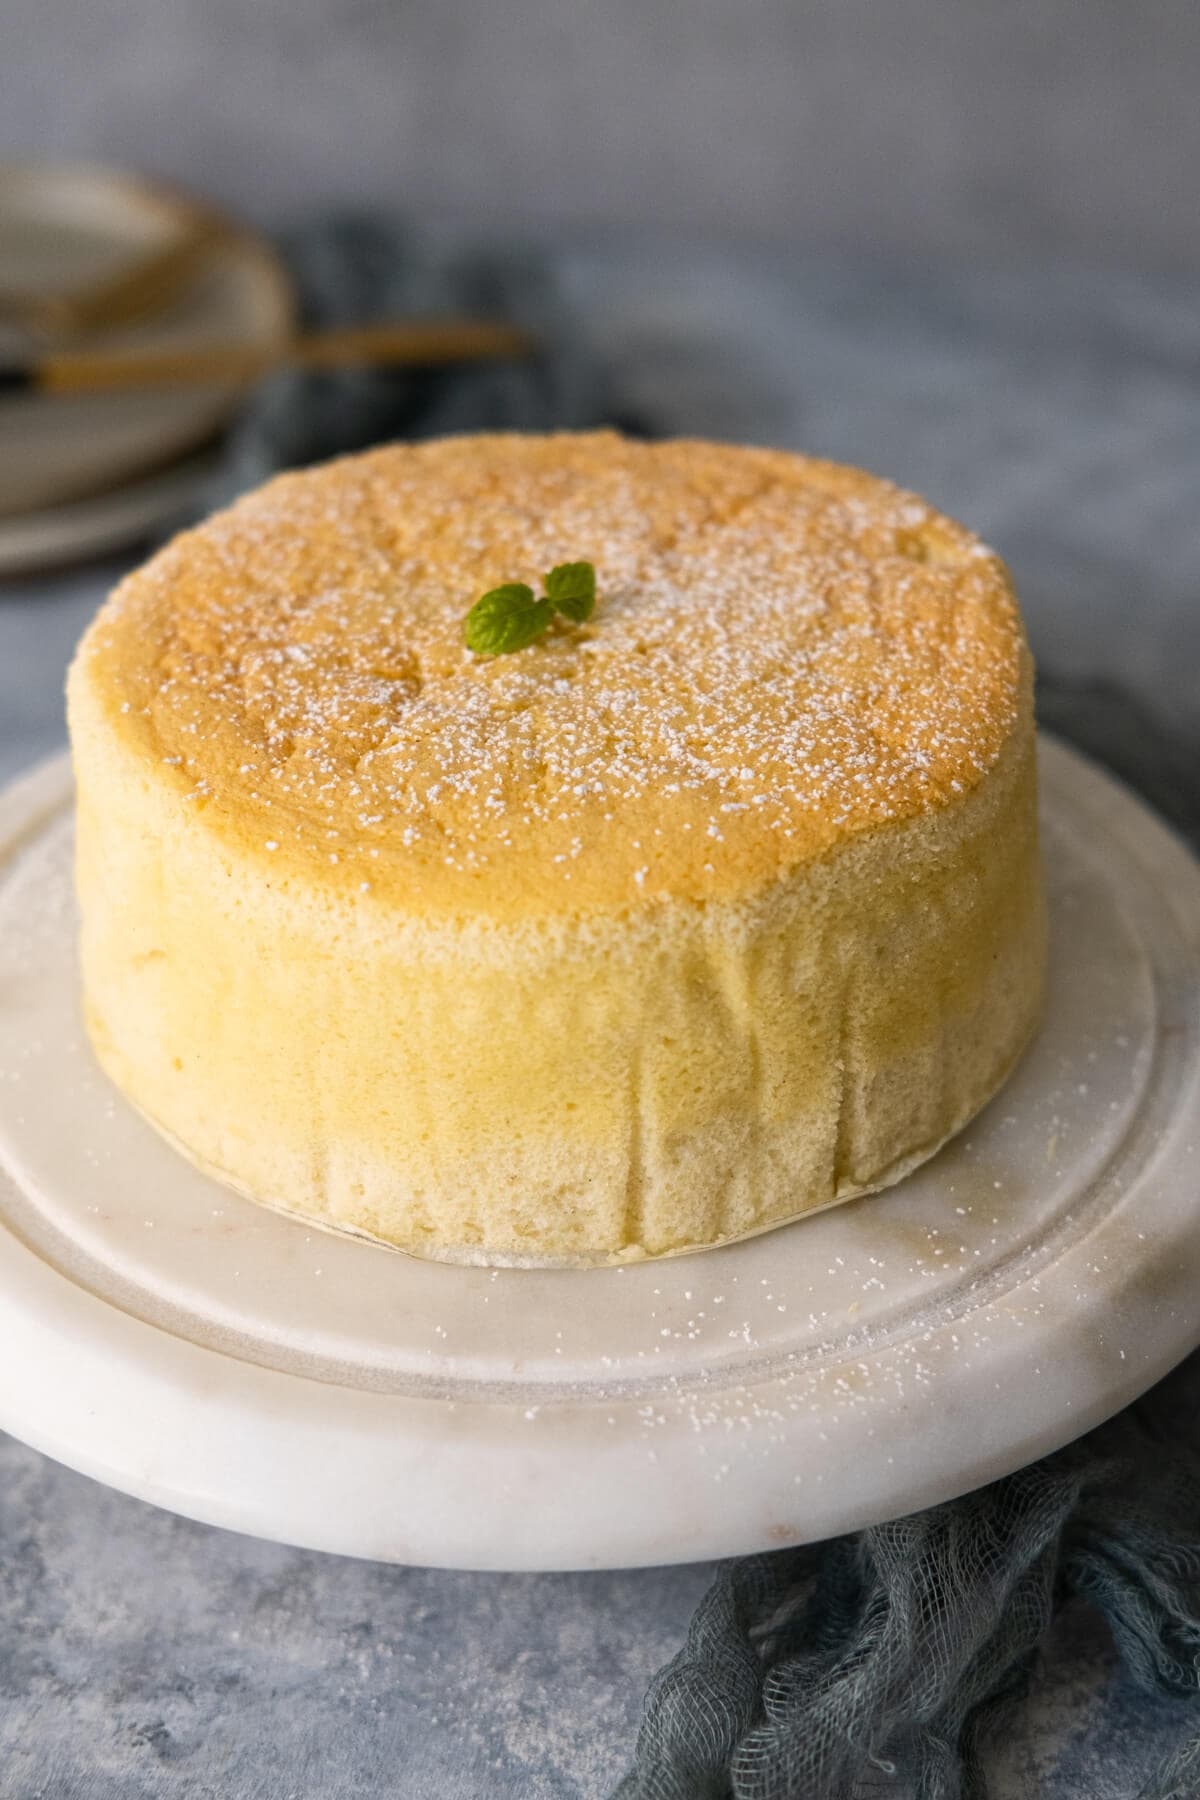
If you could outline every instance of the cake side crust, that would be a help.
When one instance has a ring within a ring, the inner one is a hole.
[[[649,902],[636,915],[515,923],[407,918],[368,890],[352,902],[236,859],[196,807],[115,739],[81,683],[72,699],[79,786],[79,870],[88,1024],[101,1061],[124,1092],[197,1160],[257,1197],[333,1227],[363,1232],[422,1255],[581,1262],[674,1252],[752,1232],[889,1180],[887,1171],[958,1128],[993,1092],[1029,1034],[1039,1006],[1044,949],[1031,720],[1018,731],[988,776],[952,808],[865,834],[740,902]]]

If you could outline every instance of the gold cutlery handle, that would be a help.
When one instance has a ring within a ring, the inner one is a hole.
[[[246,385],[280,365],[319,369],[361,365],[422,366],[529,356],[532,346],[528,335],[510,324],[472,319],[447,319],[352,327],[297,337],[274,346],[220,345],[173,350],[105,351],[67,350],[46,354],[26,368],[27,380],[2,383],[59,395],[191,385]]]

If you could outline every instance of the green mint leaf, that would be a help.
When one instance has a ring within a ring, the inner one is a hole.
[[[545,576],[546,593],[554,608],[576,623],[582,623],[590,618],[595,606],[596,590],[596,576],[593,564],[587,560],[558,565]]]
[[[464,624],[465,641],[470,650],[483,655],[498,655],[517,651],[529,645],[547,628],[553,615],[555,605],[548,599],[536,600],[532,588],[522,583],[508,583],[488,591],[471,607]]]

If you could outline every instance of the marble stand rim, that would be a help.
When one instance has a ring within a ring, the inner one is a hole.
[[[1041,764],[1057,970],[1045,1029],[1007,1089],[957,1144],[895,1189],[726,1249],[623,1271],[501,1271],[422,1264],[255,1209],[186,1167],[105,1083],[82,1042],[75,1006],[68,848],[71,785],[65,758],[34,771],[0,797],[0,1356],[0,1427],[111,1486],[200,1520],[299,1545],[388,1561],[493,1569],[618,1567],[704,1559],[820,1538],[933,1504],[1025,1464],[1097,1424],[1152,1384],[1200,1340],[1200,869],[1182,844],[1128,791],[1077,754],[1044,739]]]

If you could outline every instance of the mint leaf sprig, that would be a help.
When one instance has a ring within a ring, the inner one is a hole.
[[[556,612],[576,623],[584,623],[591,617],[596,601],[596,579],[594,567],[588,560],[557,565],[544,578],[545,595],[539,599],[526,583],[505,583],[484,593],[471,608],[464,621],[464,638],[469,649],[478,654],[492,656],[519,651],[535,641],[547,628]]]

